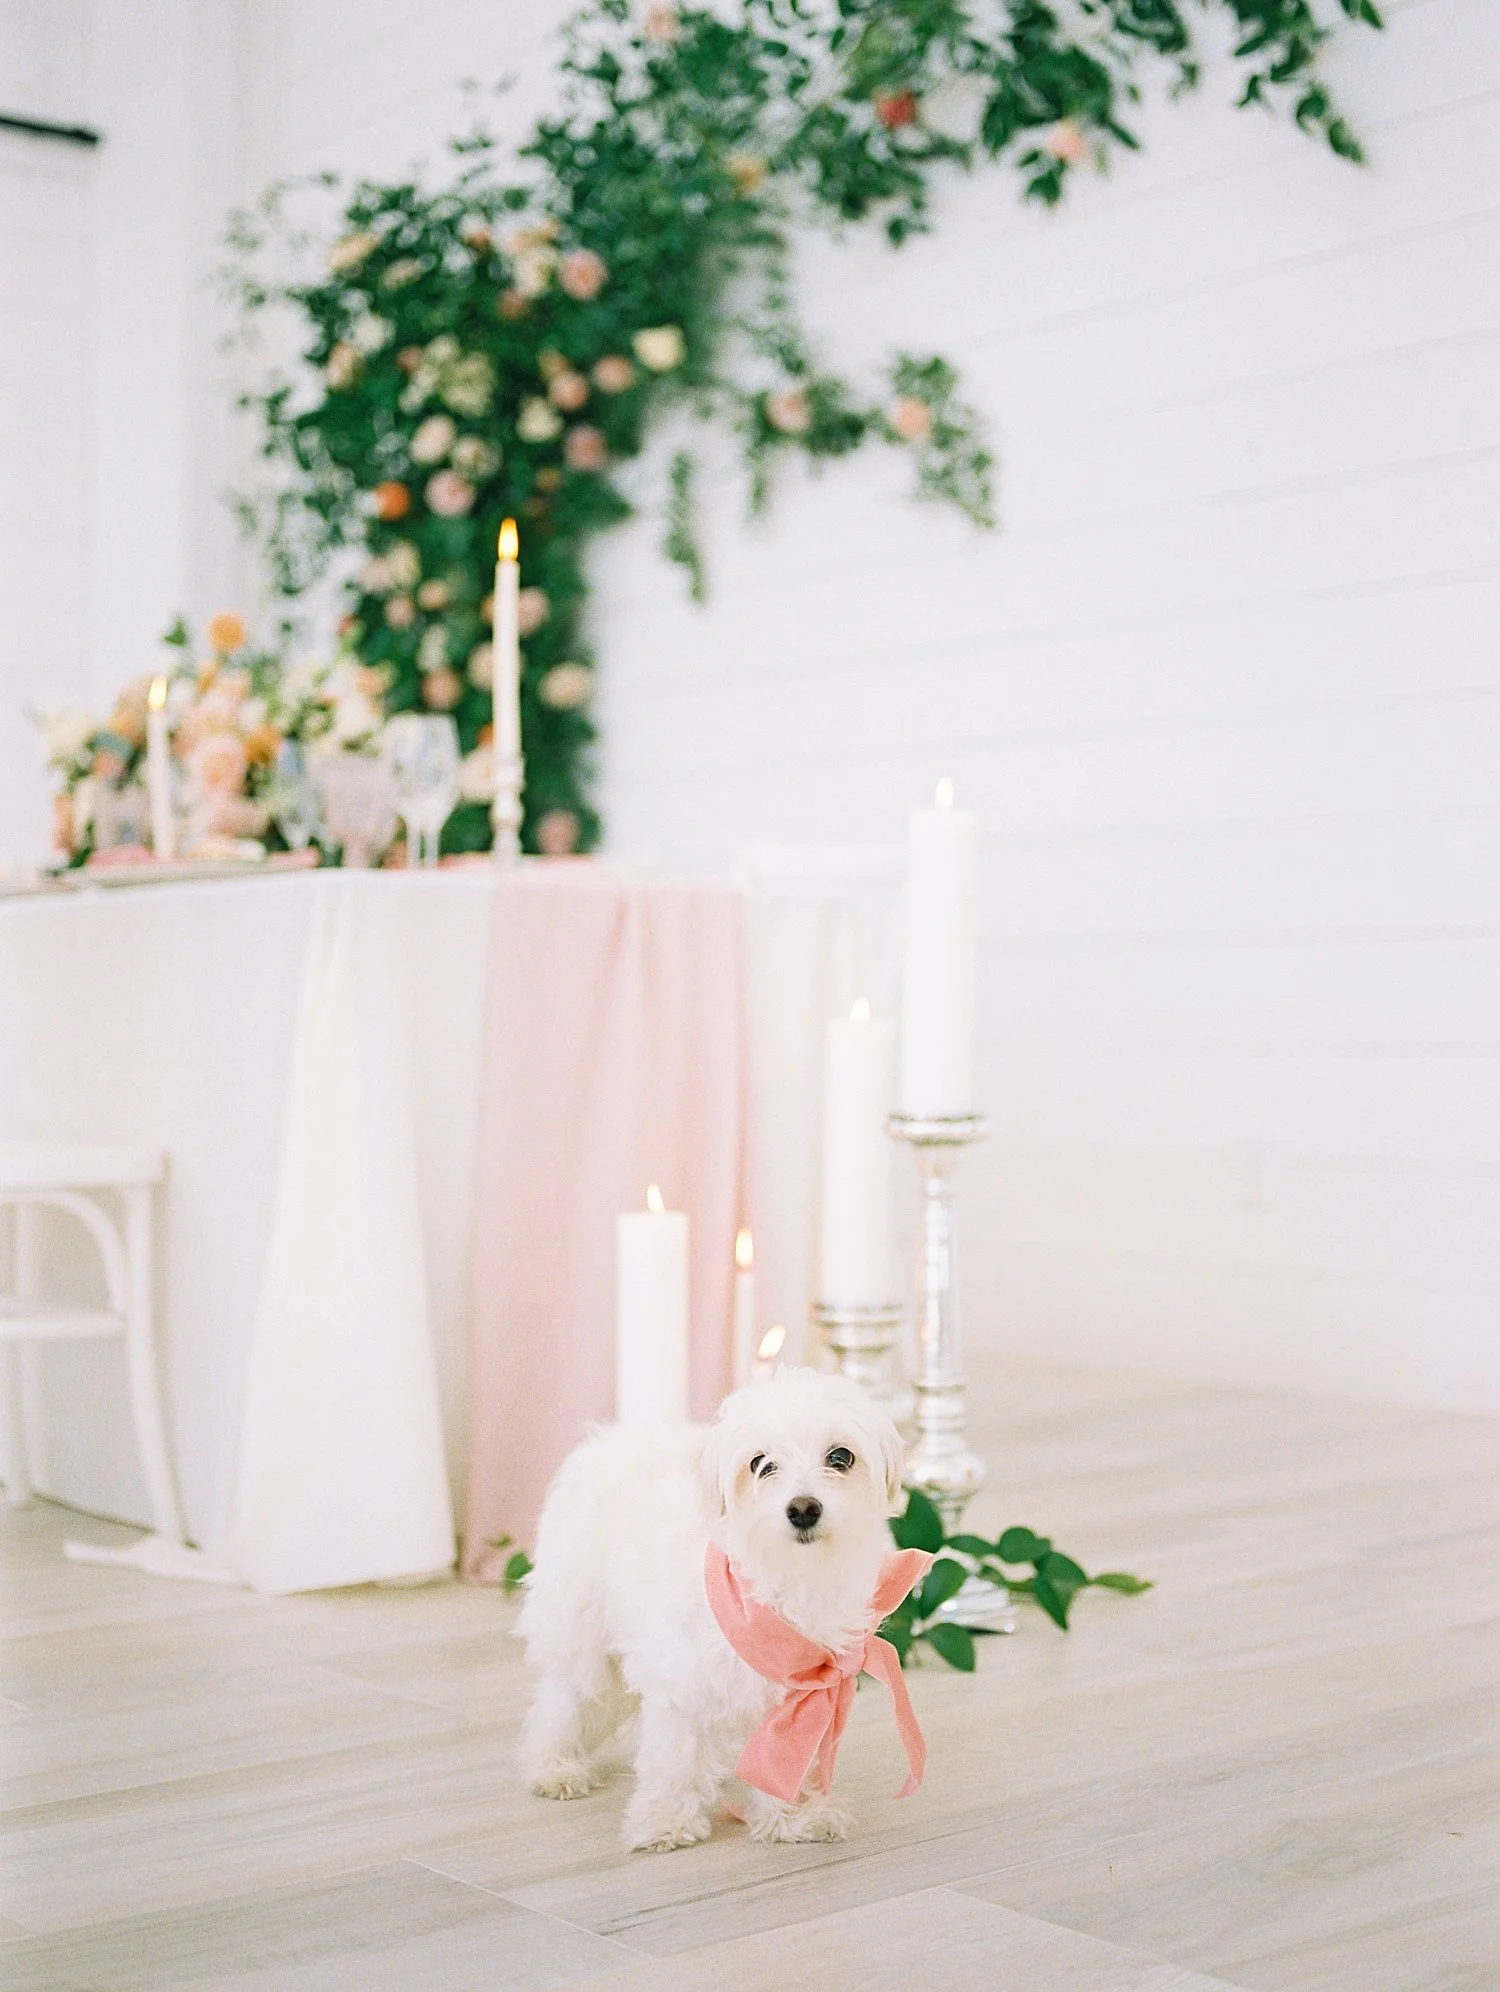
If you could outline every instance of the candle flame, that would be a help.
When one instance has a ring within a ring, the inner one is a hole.
[[[786,1328],[780,1324],[770,1328],[760,1342],[758,1352],[758,1359],[766,1363],[772,1360],[780,1353],[786,1338]]]
[[[158,711],[162,709],[166,702],[168,683],[166,676],[159,675],[152,680],[148,695],[148,705],[151,710]]]
[[[747,1228],[741,1228],[737,1233],[735,1241],[734,1254],[736,1266],[741,1270],[749,1270],[753,1265],[753,1240],[751,1231]]]
[[[502,523],[499,534],[497,551],[499,560],[513,562],[518,560],[519,544],[518,532],[514,519],[507,518]]]
[[[648,1186],[646,1197],[647,1209],[653,1214],[664,1214],[665,1206],[661,1190],[657,1184],[653,1183]]]
[[[850,1022],[857,1025],[869,1024],[871,1017],[871,1005],[866,997],[861,996],[854,1001],[850,1013]]]
[[[940,810],[951,810],[954,802],[954,783],[951,777],[945,776],[937,782],[935,796],[935,806]]]

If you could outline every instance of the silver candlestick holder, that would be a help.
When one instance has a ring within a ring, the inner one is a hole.
[[[491,807],[492,853],[497,863],[510,864],[520,857],[520,834],[523,812],[521,796],[524,782],[524,763],[520,754],[495,757],[495,791]]]
[[[856,1306],[814,1301],[809,1308],[810,1317],[837,1360],[839,1372],[860,1386],[870,1397],[882,1405],[898,1425],[905,1425],[912,1415],[913,1395],[897,1376],[896,1353],[904,1309],[898,1304]]]
[[[936,1507],[949,1534],[956,1532],[967,1504],[988,1478],[986,1466],[967,1444],[967,1416],[958,1307],[956,1177],[961,1151],[985,1135],[986,1123],[980,1115],[927,1118],[897,1114],[888,1121],[888,1133],[912,1146],[919,1168],[923,1197],[920,1272],[919,1367],[915,1382],[917,1443],[906,1464],[905,1483],[923,1493]],[[1009,1633],[1017,1627],[1006,1588],[973,1574],[940,1615],[970,1627]]]

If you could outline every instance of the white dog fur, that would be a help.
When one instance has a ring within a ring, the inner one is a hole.
[[[761,1678],[732,1650],[708,1608],[702,1572],[709,1536],[718,1540],[757,1597],[811,1639],[837,1651],[871,1628],[870,1603],[882,1562],[893,1548],[887,1524],[901,1504],[902,1446],[893,1421],[847,1380],[802,1369],[785,1369],[726,1398],[712,1426],[609,1426],[597,1430],[564,1462],[547,1495],[519,1627],[538,1681],[520,1744],[523,1776],[538,1795],[580,1798],[599,1782],[590,1757],[639,1703],[634,1789],[624,1818],[627,1847],[666,1850],[707,1838],[711,1811],[749,1736],[784,1691]],[[838,1840],[848,1831],[848,1814],[807,1788],[794,1806],[751,1790],[745,1814],[751,1833],[761,1840]]]

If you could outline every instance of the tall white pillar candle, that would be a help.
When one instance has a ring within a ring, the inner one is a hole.
[[[158,860],[170,862],[175,852],[175,828],[172,808],[170,751],[166,702],[168,683],[163,675],[153,680],[148,693],[147,728],[147,786],[153,851]]]
[[[647,1211],[620,1214],[617,1219],[617,1359],[616,1419],[623,1424],[686,1420],[689,1409],[689,1220],[686,1212],[666,1211],[659,1189],[653,1183],[647,1192]]]
[[[910,820],[901,1049],[897,1097],[900,1113],[915,1118],[957,1118],[975,1113],[975,1019],[978,819],[974,812],[953,807],[953,784],[946,778],[938,784],[935,807],[912,812]]]
[[[894,1096],[894,1029],[890,1022],[872,1018],[867,1000],[859,999],[848,1017],[830,1020],[827,1026],[818,1299],[827,1306],[888,1306],[897,1292],[892,1241],[894,1146],[885,1131]]]
[[[750,1381],[755,1352],[757,1297],[752,1233],[746,1227],[737,1232],[735,1244],[735,1271],[733,1295],[733,1380],[736,1388]]]
[[[505,520],[500,531],[493,597],[493,666],[492,689],[493,751],[496,761],[520,756],[521,748],[519,690],[520,669],[518,601],[519,589],[519,540],[514,520]]]

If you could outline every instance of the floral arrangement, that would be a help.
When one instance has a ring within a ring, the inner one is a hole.
[[[41,721],[47,764],[57,780],[53,825],[53,845],[65,865],[83,864],[99,849],[102,818],[120,813],[143,841],[146,821],[145,771],[148,699],[153,677],[165,677],[167,714],[184,853],[201,857],[248,855],[283,846],[270,806],[278,756],[287,741],[305,744],[314,753],[374,750],[383,721],[384,678],[351,655],[286,664],[277,653],[253,649],[244,619],[224,612],[208,622],[206,653],[195,661],[190,633],[180,621],[163,641],[168,653],[160,671],[127,685],[104,721],[81,709],[68,709]]]
[[[600,829],[589,795],[593,656],[584,627],[588,541],[632,510],[618,477],[671,405],[730,423],[744,445],[752,507],[765,503],[774,464],[794,452],[818,464],[876,439],[908,453],[918,493],[992,522],[991,463],[951,366],[936,355],[894,354],[885,378],[859,390],[824,367],[793,313],[789,250],[798,225],[878,223],[894,246],[930,225],[933,175],[997,161],[1018,173],[1027,198],[1055,204],[1073,175],[1138,142],[1126,122],[1146,65],[1162,62],[1177,90],[1199,78],[1186,0],[1084,0],[1069,10],[1018,0],[997,14],[959,0],[845,0],[825,11],[796,0],[738,0],[729,8],[592,0],[570,27],[560,67],[561,102],[520,149],[521,177],[505,180],[482,124],[455,142],[456,175],[446,187],[362,182],[340,191],[341,221],[321,269],[288,269],[312,239],[293,230],[286,186],[232,223],[232,291],[252,321],[265,306],[292,307],[305,367],[249,396],[281,485],[241,506],[283,594],[300,594],[338,548],[361,548],[341,634],[366,667],[385,674],[388,708],[452,712],[468,755],[472,800],[449,820],[448,849],[483,848],[490,834],[480,789],[489,720],[488,588],[501,517],[522,521],[526,847],[588,849]],[[1328,33],[1305,0],[1205,0],[1232,18],[1243,105],[1284,105],[1298,126],[1353,161],[1361,152],[1316,69]],[[666,470],[664,549],[701,597],[705,578],[693,530],[693,458],[679,450]],[[1380,26],[1373,0],[1339,0],[1347,18]]]

